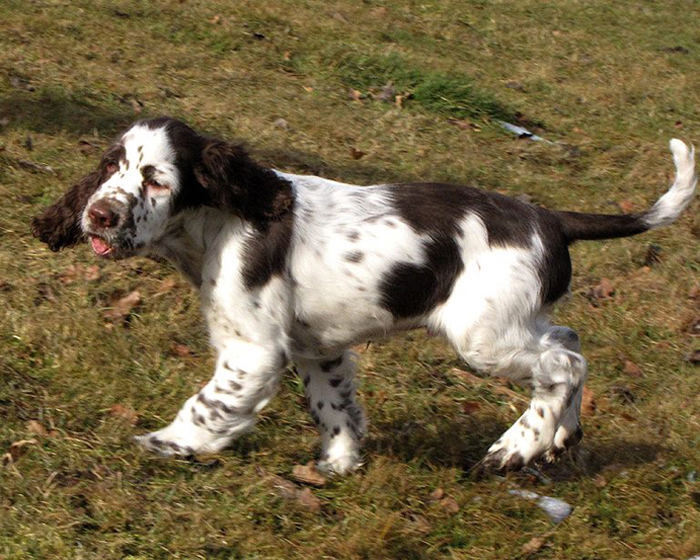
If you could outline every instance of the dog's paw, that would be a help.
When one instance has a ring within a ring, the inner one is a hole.
[[[195,454],[195,449],[189,445],[169,439],[167,435],[163,434],[164,430],[154,432],[141,436],[135,436],[134,439],[141,447],[148,451],[153,452],[165,457],[174,456],[190,456]]]
[[[362,466],[362,462],[360,456],[356,453],[352,453],[333,457],[327,456],[317,463],[317,469],[324,474],[329,475],[335,475],[344,476],[352,473]]]
[[[544,454],[543,459],[546,462],[553,462],[555,461],[568,450],[579,444],[583,437],[583,428],[579,425],[572,431],[567,430],[564,426],[560,426],[555,436],[554,443],[550,449]]]

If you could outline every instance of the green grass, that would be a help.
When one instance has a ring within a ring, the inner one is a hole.
[[[549,485],[524,474],[476,479],[468,470],[524,407],[526,391],[493,383],[469,384],[452,371],[462,366],[450,348],[419,331],[362,348],[361,393],[371,421],[364,468],[356,474],[311,491],[321,503],[320,513],[278,495],[272,475],[289,479],[293,467],[316,458],[317,441],[298,382],[290,372],[254,432],[217,456],[168,461],[140,453],[130,438],[165,424],[210,375],[214,363],[196,296],[172,268],[144,260],[99,263],[98,279],[84,272],[96,262],[86,247],[53,255],[29,235],[30,218],[94,165],[114,135],[134,119],[163,114],[176,115],[209,134],[246,139],[261,160],[283,169],[361,183],[422,179],[466,182],[513,195],[524,193],[548,207],[616,213],[619,200],[643,210],[667,187],[672,169],[666,145],[671,136],[698,142],[700,36],[693,21],[693,2],[587,2],[379,1],[139,2],[8,0],[0,6],[0,322],[0,456],[25,439],[17,459],[0,463],[0,558],[475,558],[687,558],[700,552],[700,398],[696,367],[684,359],[700,342],[688,329],[700,316],[698,202],[673,226],[638,238],[575,245],[572,297],[557,308],[555,320],[580,332],[598,408],[584,418],[585,439],[577,454],[545,469]],[[507,494],[514,486],[561,498],[576,507],[572,516],[555,528],[535,505]],[[103,317],[112,297],[139,289],[143,300],[127,322],[114,324]],[[498,119],[540,124],[539,133],[562,146],[516,140],[493,122]],[[616,286],[613,298],[592,304],[586,294],[605,276]],[[429,497],[438,487],[460,507],[456,514]],[[643,266],[649,243],[661,246],[661,263]],[[388,82],[402,101],[378,99]],[[113,412],[116,404],[137,414],[131,421]],[[625,372],[626,359],[640,367],[641,378]],[[190,356],[179,356],[172,343],[189,346]],[[542,538],[538,551],[522,548],[534,538]],[[27,166],[26,161],[51,166],[53,173]]]

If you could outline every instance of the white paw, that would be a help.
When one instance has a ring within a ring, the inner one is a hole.
[[[192,425],[181,425],[176,429],[173,424],[165,428],[142,436],[138,436],[134,438],[139,445],[149,451],[165,456],[188,456],[200,453],[211,453],[219,451],[228,445],[230,438],[226,437],[217,437],[210,432]]]
[[[349,454],[341,455],[330,457],[330,456],[318,462],[317,469],[321,472],[328,475],[338,475],[343,476],[351,473],[358,469],[363,464],[358,453],[351,453]]]

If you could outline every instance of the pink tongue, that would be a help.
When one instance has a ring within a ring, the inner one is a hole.
[[[111,248],[105,241],[98,237],[91,237],[91,244],[94,251],[96,253],[99,255],[105,255],[111,252]]]

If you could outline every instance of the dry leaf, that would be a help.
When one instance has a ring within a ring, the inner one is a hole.
[[[401,108],[403,107],[403,102],[405,98],[405,96],[403,95],[397,95],[395,98],[395,106],[400,109]]]
[[[162,281],[159,286],[154,296],[159,296],[169,292],[173,290],[177,284],[176,278],[170,277]]]
[[[350,150],[350,154],[353,159],[358,160],[365,156],[366,154],[365,152],[355,149],[357,148],[351,147]]]
[[[177,357],[186,358],[192,356],[192,352],[188,346],[183,344],[176,343],[171,346],[171,353]]]
[[[390,102],[394,100],[396,95],[395,89],[392,82],[390,81],[382,87],[379,93],[374,96],[374,99],[384,102]]]
[[[629,360],[625,360],[623,369],[624,373],[634,378],[642,378],[644,375],[641,369],[633,362]]]
[[[43,437],[55,437],[57,434],[57,432],[53,430],[51,431],[47,430],[46,427],[39,422],[34,420],[31,420],[26,423],[26,427],[29,432],[35,435]]]
[[[602,278],[599,284],[588,291],[588,296],[593,299],[596,300],[610,299],[614,294],[615,292],[615,287],[613,283],[607,278]]]
[[[88,281],[96,281],[101,277],[101,273],[100,269],[98,265],[93,265],[86,268],[84,272],[84,278]]]
[[[37,444],[37,440],[33,439],[29,439],[27,440],[22,440],[12,443],[9,448],[8,454],[12,462],[16,462],[20,457],[28,451],[28,446]]]
[[[319,513],[321,510],[321,503],[319,499],[313,494],[309,488],[304,488],[303,490],[297,491],[296,500],[302,505],[306,508],[315,513]]]
[[[79,273],[79,267],[71,263],[58,277],[59,282],[65,285],[73,283],[78,277]]]
[[[209,22],[213,24],[219,24],[221,21],[221,15],[219,15],[217,14],[210,19]]]
[[[289,51],[285,51],[283,54],[283,60],[288,61],[292,60],[291,59],[291,52]]]
[[[116,404],[110,408],[110,413],[111,415],[125,420],[134,426],[138,420],[138,416],[137,412],[132,409],[122,406],[124,405]]]
[[[529,542],[522,546],[522,553],[527,555],[536,553],[544,546],[545,542],[544,538],[538,537],[533,537]]]
[[[442,499],[445,497],[445,493],[443,489],[442,488],[438,488],[429,494],[428,499],[430,501],[437,501]]]
[[[460,509],[459,505],[454,498],[448,496],[440,500],[439,504],[446,512],[450,514],[454,514],[458,513]]]
[[[633,213],[635,209],[635,205],[630,201],[626,200],[625,200],[618,202],[618,205],[620,209],[624,214],[628,214]]]
[[[124,320],[131,312],[136,307],[141,303],[141,296],[139,291],[133,291],[125,296],[115,300],[110,303],[111,308],[105,311],[103,315],[106,319],[114,321]]]
[[[358,90],[350,88],[348,91],[349,98],[354,101],[359,102],[360,102],[362,98],[362,94],[363,93]]]
[[[306,92],[310,93],[314,91],[314,88],[310,86],[303,86],[303,88]]]
[[[78,143],[78,149],[84,154],[90,154],[98,150],[98,146],[90,141],[84,139],[80,139]]]
[[[295,465],[292,470],[292,478],[300,482],[320,487],[325,485],[326,480],[322,474],[316,469],[313,460],[305,465]]]
[[[461,403],[461,407],[463,412],[468,415],[472,414],[476,412],[481,408],[481,403],[474,401],[466,401]]]
[[[307,509],[318,514],[321,510],[321,501],[313,494],[309,488],[300,489],[297,485],[279,476],[266,473],[264,469],[257,467],[256,472],[270,482],[276,494],[285,499],[294,500]]]
[[[595,400],[593,391],[586,386],[584,386],[582,392],[582,398],[581,411],[582,415],[586,416],[590,416],[594,415],[597,407]]]
[[[340,13],[338,12],[334,12],[332,16],[335,20],[345,24],[349,23],[347,19]]]

